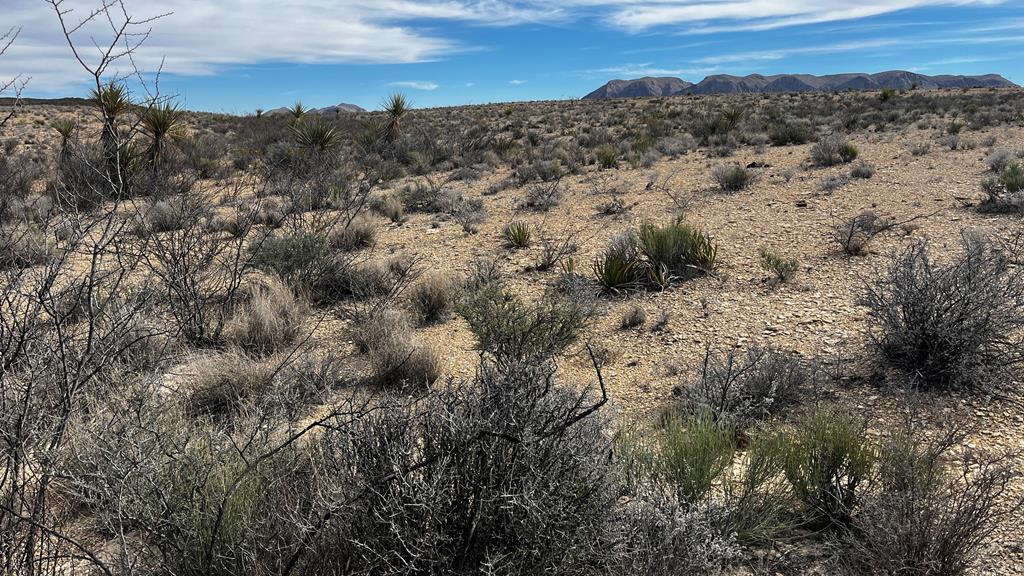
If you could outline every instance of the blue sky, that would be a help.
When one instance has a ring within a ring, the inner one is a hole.
[[[963,74],[997,73],[1024,84],[1024,1],[990,0],[565,0],[558,3],[523,0],[124,0],[130,12],[142,18],[172,11],[152,24],[152,34],[135,61],[146,72],[163,66],[161,92],[179,94],[189,108],[236,113],[287,105],[299,100],[314,108],[344,101],[375,109],[391,91],[404,91],[417,107],[580,97],[611,79],[653,75],[677,76],[695,82],[710,74],[875,72],[890,69]],[[53,9],[43,0],[0,0],[5,5],[0,34],[10,25],[21,28],[17,41],[0,60],[0,79],[18,75],[29,80],[27,94],[39,96],[83,95],[89,80],[64,45]],[[69,21],[82,16],[99,0],[65,0]],[[88,45],[90,35],[102,40],[108,30],[88,27],[80,33],[79,44]]]

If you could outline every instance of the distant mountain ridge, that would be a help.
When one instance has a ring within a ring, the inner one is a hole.
[[[741,93],[807,92],[822,91],[872,91],[886,89],[907,90],[915,87],[923,90],[947,88],[987,88],[1018,87],[1014,83],[996,74],[975,76],[953,75],[931,76],[899,70],[873,74],[861,73],[852,73],[818,76],[807,74],[785,74],[766,76],[755,74],[742,77],[722,74],[710,76],[696,84],[674,77],[648,77],[632,80],[613,80],[583,98],[592,99],[672,96],[690,94],[699,95]]]
[[[344,103],[340,103],[335,105],[317,109],[311,109],[306,111],[307,114],[330,115],[345,113],[367,112],[364,108],[353,104]],[[269,115],[286,114],[290,113],[290,109],[285,107],[265,111],[265,114]]]

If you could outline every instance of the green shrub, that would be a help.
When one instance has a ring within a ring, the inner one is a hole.
[[[546,295],[538,302],[528,303],[499,287],[494,287],[468,295],[458,308],[477,339],[478,349],[487,353],[500,363],[505,364],[513,362],[543,363],[555,357],[576,341],[590,321],[590,311],[579,304],[551,295]]]
[[[844,526],[849,524],[859,497],[858,490],[869,478],[875,458],[874,448],[866,438],[866,424],[858,418],[826,407],[817,411],[808,417],[786,436],[787,450],[785,461],[785,474],[797,497],[802,502],[807,520],[812,527]]]
[[[769,249],[761,248],[759,254],[761,267],[766,271],[772,274],[772,283],[784,283],[793,279],[799,269],[799,261],[795,258],[786,258]]]
[[[617,149],[611,145],[604,145],[597,148],[594,152],[595,158],[599,166],[603,169],[613,169],[618,167],[619,161],[619,154]]]
[[[736,432],[732,425],[724,421],[716,419],[708,413],[697,413],[686,417],[672,416],[666,418],[657,434],[655,471],[668,485],[673,487],[680,500],[693,505],[707,498],[715,482],[729,467],[736,449]]]

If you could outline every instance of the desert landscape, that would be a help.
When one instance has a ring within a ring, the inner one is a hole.
[[[16,575],[557,574],[899,575],[1024,574],[1024,224],[1024,91],[1001,77],[932,79],[907,72],[818,78],[714,78],[696,85],[666,77],[610,84],[584,99],[423,108],[395,91],[373,112],[346,103],[313,110],[302,105],[238,115],[188,111],[177,98],[137,92],[126,81],[105,81],[101,68],[87,98],[0,100],[0,573]]]

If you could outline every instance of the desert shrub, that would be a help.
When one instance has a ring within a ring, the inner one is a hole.
[[[373,221],[365,217],[357,217],[349,221],[336,226],[327,234],[327,239],[331,247],[339,251],[350,252],[371,247],[376,243],[376,226]]]
[[[819,185],[819,189],[824,192],[831,193],[841,188],[849,183],[850,177],[844,174],[828,175],[820,180]]]
[[[369,204],[371,210],[387,218],[394,223],[399,224],[405,222],[405,208],[401,200],[393,194],[386,194],[372,197]]]
[[[599,284],[604,292],[620,292],[638,287],[643,280],[643,267],[634,234],[627,234],[614,239],[596,259],[593,264],[594,274]]]
[[[803,144],[810,141],[813,136],[813,129],[809,122],[803,121],[793,121],[785,120],[776,122],[769,127],[768,136],[773,146],[783,146],[791,144]]]
[[[943,146],[953,151],[974,150],[977,146],[977,142],[958,133],[952,133],[940,138],[939,143]]]
[[[873,177],[875,168],[872,165],[864,161],[860,161],[852,167],[850,175],[854,178],[863,179],[869,179]]]
[[[866,438],[866,423],[854,416],[842,413],[832,408],[822,408],[808,416],[786,435],[785,475],[802,505],[809,525],[813,527],[848,526],[860,495],[858,491],[869,478],[875,458],[874,448]]]
[[[1016,156],[1012,150],[1001,148],[992,151],[986,159],[986,163],[988,164],[990,171],[996,174],[1001,174],[1010,164],[1016,160]]]
[[[931,149],[931,144],[927,142],[919,142],[921,143],[916,143],[910,147],[911,154],[916,157],[927,155]]]
[[[717,165],[712,170],[712,177],[721,190],[728,192],[734,192],[742,190],[748,186],[756,179],[756,175],[748,169],[738,165]]]
[[[627,330],[641,327],[647,322],[647,314],[640,306],[633,306],[625,313],[624,313],[620,322],[620,328],[623,330]]]
[[[691,381],[673,391],[685,412],[705,412],[720,420],[733,422],[742,428],[756,424],[784,411],[796,404],[811,386],[817,374],[814,366],[807,366],[794,354],[754,345],[741,352],[734,349],[722,356],[707,350],[699,372]]]
[[[406,573],[411,567],[431,573],[476,574],[486,571],[508,574],[582,573],[595,569],[603,555],[600,548],[615,498],[603,419],[589,389],[556,383],[548,370],[523,363],[499,367],[484,362],[472,382],[454,382],[438,389],[409,411],[391,402],[350,426],[330,428],[320,443],[326,477],[337,477],[346,494],[359,495],[332,520],[307,558],[324,566],[321,573],[345,572],[391,574]],[[395,481],[383,482],[379,479],[396,477]]]
[[[267,356],[282,350],[296,339],[301,334],[306,308],[287,285],[276,279],[271,278],[249,288],[249,293],[244,297],[244,301],[225,327],[224,336],[226,342],[253,356]]]
[[[613,169],[618,167],[619,161],[619,151],[613,146],[609,144],[598,147],[594,152],[595,158],[600,168],[605,169]]]
[[[771,250],[762,247],[759,251],[760,262],[762,269],[772,274],[771,282],[776,283],[782,283],[787,282],[793,279],[799,269],[799,261],[795,258],[786,258]]]
[[[522,202],[522,207],[533,210],[546,212],[560,204],[564,192],[559,179],[528,185]]]
[[[844,219],[835,225],[832,231],[832,237],[844,253],[851,256],[862,255],[867,251],[868,246],[872,239],[893,227],[893,223],[888,219],[866,209],[854,217]]]
[[[653,490],[627,500],[616,509],[612,522],[613,544],[608,572],[628,576],[691,576],[725,573],[730,565],[742,556],[741,549],[730,534],[724,534],[715,523],[713,513],[692,509],[671,496]]]
[[[46,263],[56,257],[56,248],[53,241],[48,239],[43,231],[36,226],[31,224],[23,226],[0,227],[0,270],[9,269],[23,269]]]
[[[653,467],[654,474],[673,489],[680,501],[693,505],[703,501],[708,497],[716,480],[728,469],[736,449],[736,431],[730,423],[715,418],[707,412],[699,412],[686,416],[670,415],[662,421],[657,433]]]
[[[1012,162],[1006,166],[999,176],[999,180],[1006,192],[1013,193],[1024,191],[1024,164],[1017,162]]]
[[[421,320],[428,324],[442,322],[449,318],[454,308],[456,297],[455,285],[449,277],[442,273],[435,273],[424,278],[410,289],[408,296],[413,309]]]
[[[548,293],[539,302],[529,303],[499,287],[492,287],[473,294],[469,294],[459,306],[459,310],[476,337],[479,350],[489,354],[498,362],[504,364],[512,362],[545,363],[561,353],[578,339],[589,322],[591,314],[590,310],[579,304]]]
[[[1013,367],[1024,361],[1020,330],[1024,325],[1024,283],[1021,270],[1013,265],[1009,256],[995,250],[983,240],[964,234],[962,252],[946,265],[934,261],[927,241],[916,242],[900,254],[895,255],[887,270],[875,281],[866,284],[864,302],[870,309],[872,344],[889,364],[904,371],[923,387],[976,387],[999,383]]]
[[[136,230],[139,235],[158,234],[180,229],[188,224],[191,220],[204,218],[208,216],[208,210],[202,206],[200,198],[189,198],[183,195],[156,201],[141,210],[138,218]]]
[[[858,155],[858,150],[854,145],[838,135],[828,135],[822,137],[811,149],[811,158],[814,165],[827,167],[843,163],[849,163],[856,159]]]
[[[957,576],[969,574],[987,539],[1007,514],[1020,507],[1020,498],[1010,497],[1007,492],[1012,474],[1005,465],[974,455],[972,459],[979,462],[976,469],[957,474],[955,465],[950,469],[950,451],[966,438],[956,426],[947,428],[936,437],[929,437],[918,423],[909,418],[882,443],[874,488],[865,497],[849,531],[842,536],[841,563],[848,573],[876,576],[895,574],[919,574],[929,576]]]
[[[508,246],[514,248],[521,249],[529,246],[532,238],[532,229],[529,223],[521,220],[515,220],[506,224],[502,231],[503,236]]]
[[[716,263],[718,249],[709,236],[699,229],[679,219],[662,226],[646,223],[641,226],[636,235],[638,251],[645,258],[651,273],[651,277],[656,279],[656,283],[663,285],[668,283],[663,281],[673,277],[691,274],[695,271],[708,271],[713,269]]]

